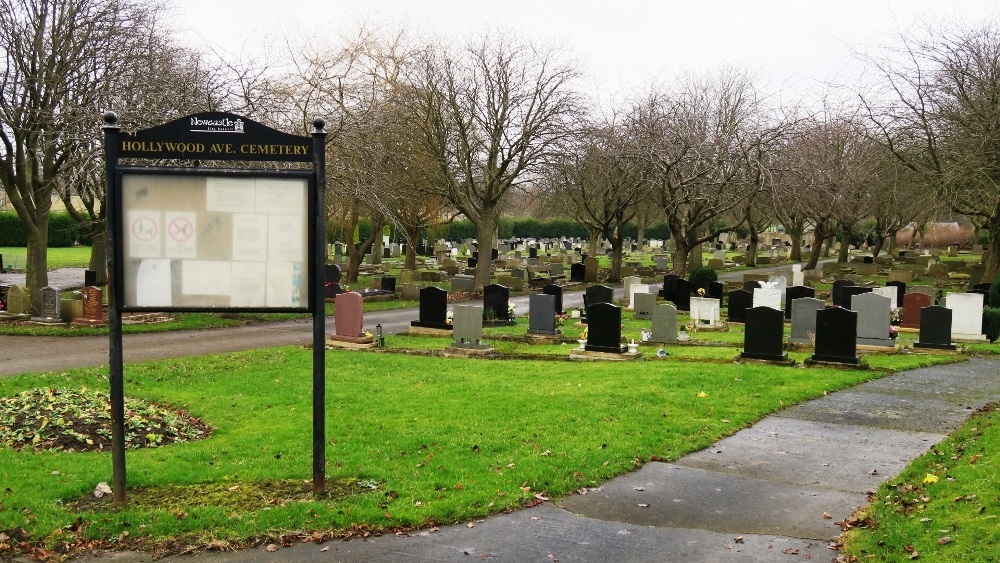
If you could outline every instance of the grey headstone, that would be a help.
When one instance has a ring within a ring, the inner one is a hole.
[[[676,344],[678,331],[677,310],[673,304],[667,303],[661,303],[654,307],[652,315],[652,334],[648,341],[656,343]]]
[[[543,294],[534,294],[529,296],[529,324],[528,333],[533,334],[550,335],[554,335],[558,333],[555,320],[556,310],[556,301],[555,296]]]
[[[479,305],[455,305],[453,312],[453,347],[471,349],[485,349],[489,347],[482,343],[483,335],[483,307]]]
[[[792,300],[791,306],[791,333],[789,341],[795,344],[812,344],[816,329],[816,312],[825,308],[824,301],[810,297],[803,297]]]
[[[635,303],[633,304],[634,316],[635,319],[644,320],[651,320],[653,317],[653,312],[656,305],[656,294],[650,293],[634,293]]]
[[[887,297],[873,293],[865,293],[851,297],[852,310],[858,312],[857,323],[857,341],[859,345],[880,346],[891,347],[895,345],[894,340],[890,338],[889,331],[891,316],[891,300]]]
[[[7,300],[7,313],[11,315],[18,315],[27,314],[30,309],[30,292],[25,286],[19,285],[12,285],[8,291]]]

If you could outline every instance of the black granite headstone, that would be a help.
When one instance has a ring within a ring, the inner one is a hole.
[[[752,305],[752,293],[743,289],[732,291],[728,294],[727,313],[727,321],[743,323],[746,321],[746,312]]]
[[[857,353],[857,312],[838,307],[833,307],[816,311],[815,354],[810,358],[814,361],[855,364],[861,363]]]
[[[585,265],[582,263],[574,263],[570,265],[570,282],[585,282]]]
[[[710,281],[707,285],[706,292],[706,297],[722,300],[725,294],[725,284],[721,282],[714,281]]]
[[[691,286],[689,281],[683,278],[673,279],[673,290],[671,295],[666,299],[674,303],[679,311],[690,311]]]
[[[477,258],[473,257],[474,258],[468,258],[467,261],[467,267],[470,268],[476,268],[478,262]]]
[[[778,361],[787,361],[787,355],[783,350],[784,324],[784,316],[781,311],[768,307],[759,306],[746,310],[744,349],[740,356],[745,358]]]
[[[551,295],[555,297],[555,314],[564,314],[562,303],[563,301],[563,290],[561,286],[553,284],[549,284],[542,287],[541,293],[547,295]]]
[[[843,300],[843,288],[849,286],[854,286],[854,281],[843,279],[838,279],[833,282],[831,292],[831,298],[834,306],[845,307]]]
[[[491,260],[495,260],[499,258],[499,250],[495,248],[491,250]]]
[[[419,320],[411,322],[410,326],[451,330],[453,325],[447,323],[447,291],[435,286],[428,286],[420,290],[419,316]]]
[[[383,276],[381,280],[380,286],[381,290],[389,292],[395,294],[396,290],[396,278],[389,276]]]
[[[753,290],[762,287],[762,283],[757,280],[748,280],[743,282],[742,286],[742,290],[752,293]]]
[[[84,287],[90,287],[97,286],[97,271],[93,270],[86,269],[84,272]]]
[[[923,348],[956,350],[957,346],[951,340],[953,311],[946,307],[934,305],[920,309],[920,327],[919,340],[914,343],[914,347]]]
[[[509,299],[510,289],[506,286],[493,284],[483,287],[484,322],[498,322],[503,323],[509,321]]]
[[[585,350],[590,351],[616,353],[623,353],[626,348],[621,342],[621,308],[613,304],[605,302],[591,304],[588,308],[588,332]]]
[[[786,288],[785,314],[785,318],[790,320],[792,308],[791,304],[794,299],[807,297],[810,298],[815,298],[815,289],[807,286],[794,286]]]

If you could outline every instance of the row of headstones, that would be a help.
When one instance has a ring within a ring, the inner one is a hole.
[[[89,325],[103,324],[105,320],[103,305],[103,292],[99,287],[91,286],[84,287],[81,291],[80,307],[73,305],[78,300],[68,299],[60,299],[58,288],[47,286],[41,290],[41,309],[38,315],[30,318],[35,321],[52,323],[63,321]],[[0,285],[0,311],[11,317],[27,317],[31,308],[31,296],[27,286],[16,285]],[[69,304],[65,313],[63,310],[62,302]]]
[[[434,286],[428,286],[419,290],[419,305],[418,320],[411,322],[411,326],[451,330],[452,326],[447,321],[447,290]],[[503,323],[512,321],[509,310],[510,288],[499,284],[491,284],[483,288],[483,303],[482,307],[484,319]],[[550,321],[554,323],[556,314],[562,314],[563,290],[560,285],[550,284],[543,287],[541,294],[529,295],[529,303],[541,296],[551,296],[551,314],[530,315],[529,319],[530,323]],[[541,331],[551,330],[539,324],[536,328]]]

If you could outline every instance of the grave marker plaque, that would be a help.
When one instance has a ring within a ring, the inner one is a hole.
[[[57,288],[47,286],[42,289],[42,301],[40,313],[36,319],[51,322],[60,320],[59,309],[59,297]]]

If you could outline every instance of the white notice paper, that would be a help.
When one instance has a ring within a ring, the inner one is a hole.
[[[257,179],[256,188],[256,213],[302,215],[305,205],[305,185],[303,180],[289,180],[267,179]]]
[[[206,211],[238,213],[251,213],[255,211],[255,183],[253,179],[209,177],[206,180]]]
[[[303,253],[303,225],[301,217],[292,215],[273,215],[268,217],[268,255],[271,260],[300,260],[304,258]]]
[[[157,211],[146,211],[134,210],[128,212],[127,224],[128,258],[162,258],[161,245],[161,213]]]
[[[190,260],[182,262],[182,293],[186,295],[231,295],[231,263],[219,261],[197,261]]]
[[[231,295],[230,306],[239,307],[261,307],[265,305],[265,283],[266,277],[265,262],[232,262],[232,268]]]
[[[167,258],[186,258],[190,259],[197,258],[196,247],[196,220],[197,214],[193,212],[164,212],[165,254]]]
[[[137,292],[135,306],[142,307],[167,307],[172,306],[172,288],[171,261],[167,259],[147,259],[139,263],[136,279],[136,288]]]
[[[267,262],[267,285],[266,306],[271,307],[300,307],[301,295],[301,279],[302,273],[301,262]]]
[[[233,221],[232,261],[266,261],[268,257],[267,232],[268,216],[260,214],[233,214]]]

